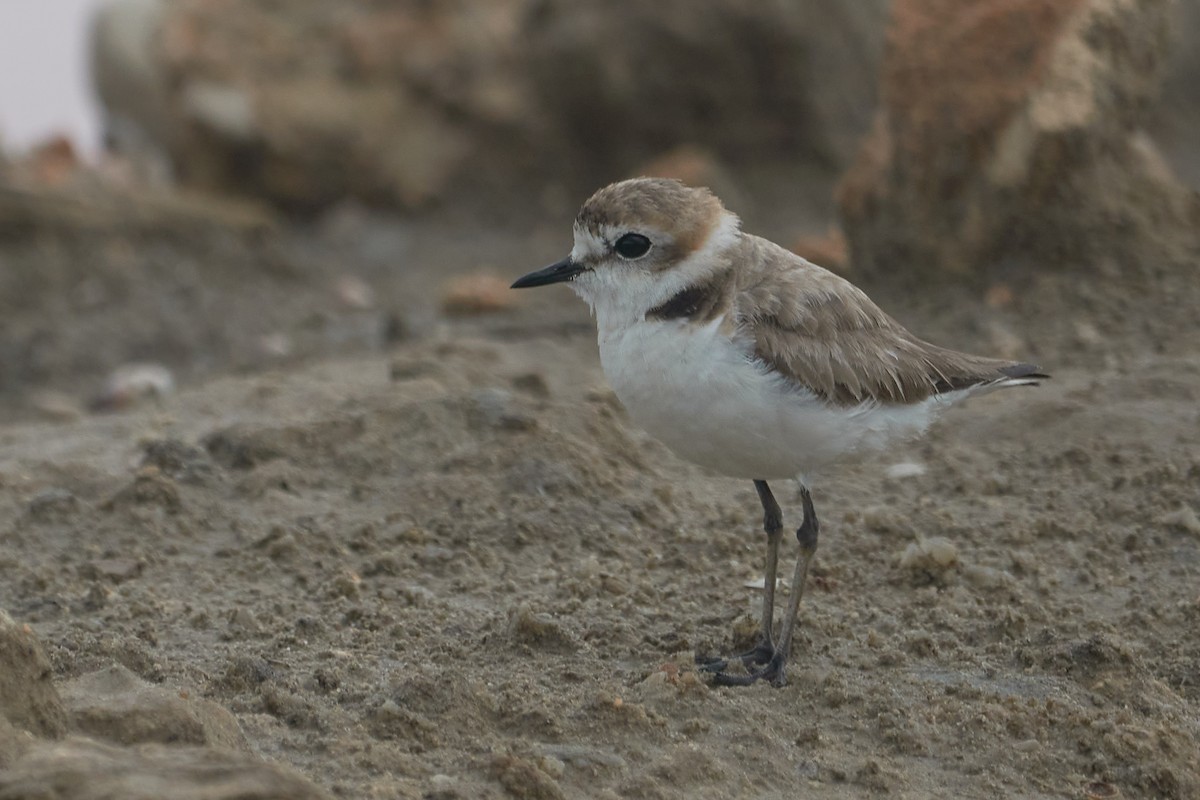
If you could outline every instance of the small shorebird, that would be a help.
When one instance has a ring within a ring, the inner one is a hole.
[[[517,279],[513,289],[565,282],[591,306],[597,322],[600,357],[606,377],[633,420],[682,457],[725,475],[752,480],[763,508],[767,547],[760,643],[739,657],[749,672],[729,673],[727,659],[703,664],[719,685],[742,685],[765,679],[782,686],[807,574],[817,546],[819,526],[806,479],[846,454],[922,434],[937,414],[956,401],[999,388],[1036,384],[1043,376],[1034,365],[970,355],[929,344],[907,331],[851,283],[764,239],[741,232],[740,221],[711,192],[672,180],[640,178],[608,185],[585,202],[574,223],[574,248],[566,259]],[[772,619],[783,514],[766,481],[785,478],[798,479],[804,518],[797,532],[799,552],[779,639],[775,639]]]

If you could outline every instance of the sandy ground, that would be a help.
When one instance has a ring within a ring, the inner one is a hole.
[[[1063,272],[1027,264],[995,287],[866,287],[902,321],[938,342],[986,352],[1019,351],[1055,375],[1045,386],[984,397],[950,413],[922,443],[849,463],[814,486],[823,535],[787,688],[710,689],[691,671],[694,655],[727,653],[748,643],[760,604],[761,514],[751,484],[705,475],[632,427],[602,379],[586,309],[560,287],[521,297],[517,310],[458,322],[436,313],[437,288],[450,274],[483,265],[512,276],[556,258],[569,244],[564,216],[537,227],[501,220],[463,236],[462,220],[328,222],[254,246],[222,239],[141,241],[121,233],[5,243],[10,285],[28,288],[24,304],[9,291],[0,450],[0,605],[43,639],[58,683],[119,663],[147,681],[209,699],[232,712],[255,753],[296,768],[338,797],[957,797],[1200,797],[1200,297],[1193,260],[1179,265],[1091,265]],[[85,398],[111,363],[128,353],[169,363],[183,379],[177,394],[127,411],[48,422],[41,387]],[[344,272],[363,276],[376,290],[378,313],[330,311],[329,285]],[[253,353],[256,336],[287,329],[299,352],[277,364]],[[795,207],[747,217],[747,227],[785,238]],[[90,305],[65,291],[90,277],[106,287]],[[788,523],[799,523],[796,489],[776,486]],[[923,474],[887,477],[894,464],[920,464]]]

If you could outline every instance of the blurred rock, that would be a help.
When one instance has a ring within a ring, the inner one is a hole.
[[[167,6],[166,0],[107,0],[96,10],[91,33],[91,73],[95,91],[101,100],[105,143],[110,150],[125,157],[138,178],[150,184],[163,184],[171,178],[170,154],[180,140],[180,122],[173,110],[168,76],[159,66],[158,37]]]
[[[173,438],[145,440],[141,443],[142,455],[138,469],[153,468],[162,475],[179,482],[196,485],[201,485],[209,481],[214,475],[214,464],[203,449]]]
[[[257,337],[255,341],[255,355],[270,359],[283,359],[292,355],[295,349],[293,340],[287,333],[277,331]]]
[[[527,606],[522,605],[509,611],[508,634],[513,643],[536,650],[563,653],[576,652],[579,646],[567,630],[556,620],[548,614],[535,612]]]
[[[457,185],[539,180],[583,191],[687,142],[733,164],[784,156],[827,165],[846,163],[873,110],[886,0],[743,3],[738,0],[678,0],[650,5],[633,0],[405,0],[393,3],[247,0],[233,7],[204,0],[110,0],[98,17],[93,42],[97,90],[105,107],[109,140],[123,151],[165,152],[179,181],[210,190],[262,197],[284,207],[309,211],[349,199],[408,208],[447,196]]]
[[[66,733],[67,719],[62,701],[52,682],[51,666],[41,646],[29,626],[16,623],[6,612],[0,610],[0,716],[18,731],[24,730],[41,737],[58,738]]]
[[[58,423],[66,423],[75,422],[83,418],[85,412],[77,399],[67,394],[51,390],[42,390],[32,394],[29,403],[30,408],[44,421]]]
[[[0,174],[0,239],[24,240],[43,232],[76,236],[93,232],[120,234],[142,234],[162,238],[181,236],[197,237],[217,230],[249,237],[261,236],[274,228],[276,221],[274,213],[260,203],[216,198],[196,192],[137,191],[113,183],[99,173],[80,172],[88,181],[73,180],[67,187],[33,183],[26,164],[19,164],[9,174]]]
[[[918,462],[908,461],[903,462],[898,462],[886,468],[884,475],[891,480],[903,480],[922,476],[926,473],[927,469],[924,464]]]
[[[1170,47],[1161,97],[1154,110],[1149,127],[1155,140],[1161,143],[1166,156],[1181,179],[1194,189],[1200,189],[1200,160],[1197,156],[1196,142],[1200,141],[1200,92],[1195,91],[1200,79],[1200,49],[1195,45],[1200,39],[1200,0],[1179,0],[1168,4]]]
[[[368,310],[374,307],[374,293],[369,284],[359,277],[351,275],[342,275],[336,280],[334,290],[340,304],[345,308],[353,310]]]
[[[510,290],[509,281],[489,273],[473,273],[450,279],[443,289],[441,305],[444,313],[454,316],[463,316],[510,310],[516,305],[516,293]]]
[[[528,75],[539,106],[561,139],[600,166],[635,164],[647,158],[646,145],[660,152],[685,142],[708,149],[733,166],[768,154],[807,161],[845,162],[858,134],[866,128],[873,107],[886,4],[884,0],[850,3],[827,0],[744,2],[737,0],[674,0],[650,4],[637,0],[540,0],[526,21],[530,39]]]
[[[735,210],[744,205],[742,194],[737,182],[711,151],[694,145],[682,145],[666,152],[646,163],[631,173],[640,176],[671,178],[692,186],[702,186],[708,188],[721,198],[727,207]]]
[[[124,667],[116,665],[80,677],[63,686],[63,695],[74,731],[124,745],[147,743],[210,745],[231,750],[248,750],[248,745],[233,714],[211,701],[148,683]]]
[[[80,166],[79,158],[71,141],[65,135],[55,135],[35,146],[27,158],[27,165],[31,172],[33,181],[46,186],[57,187],[67,183]]]
[[[916,585],[944,584],[948,573],[959,566],[957,546],[951,541],[943,537],[919,537],[917,541],[909,543],[897,560],[898,565]]]
[[[1167,48],[1167,4],[1153,0],[969,0],[895,0],[881,80],[881,105],[873,130],[839,188],[838,204],[855,268],[873,272],[906,270],[922,278],[975,271],[982,265],[1012,256],[1041,261],[1082,260],[1099,253],[1160,251],[1192,240],[1191,228],[1200,217],[1194,197],[1176,182],[1139,128],[1158,85]]]
[[[256,756],[196,747],[150,745],[134,749],[112,747],[82,738],[71,738],[60,743],[35,746],[7,770],[0,773],[0,797],[8,800],[158,800],[167,796],[175,800],[328,800],[329,795],[291,769],[263,762]]]
[[[167,368],[158,364],[131,363],[118,367],[109,377],[100,393],[89,404],[92,409],[98,411],[113,411],[128,408],[145,399],[161,399],[172,393],[175,387],[173,376]]]
[[[793,252],[811,262],[830,270],[838,272],[844,271],[848,266],[848,253],[846,239],[840,229],[834,227],[822,235],[803,235],[794,240],[790,248]]]

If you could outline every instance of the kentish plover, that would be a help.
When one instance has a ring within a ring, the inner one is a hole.
[[[959,399],[1000,388],[1034,384],[1044,376],[1034,365],[965,354],[923,342],[876,306],[861,290],[842,278],[766,240],[740,231],[740,220],[709,191],[670,180],[642,178],[618,182],[599,190],[584,204],[574,223],[574,248],[566,259],[516,280],[514,289],[566,282],[595,312],[603,372],[633,420],[680,456],[722,474],[753,481],[763,507],[767,546],[761,642],[741,657],[749,673],[726,673],[727,660],[705,664],[718,684],[747,684],[764,678],[782,686],[806,578],[817,544],[819,526],[806,480],[845,454],[920,435],[938,413]],[[779,639],[775,640],[772,622],[782,515],[767,480],[797,478],[805,516],[797,532],[800,549]]]

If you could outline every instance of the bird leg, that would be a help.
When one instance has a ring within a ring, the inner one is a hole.
[[[761,680],[769,680],[776,686],[786,685],[785,665],[790,652],[797,621],[799,607],[805,586],[808,572],[818,544],[819,524],[809,490],[801,485],[801,495],[804,513],[803,522],[796,534],[799,545],[799,553],[794,572],[787,612],[785,616],[778,646],[764,667],[745,675],[733,675],[718,671],[713,677],[713,685],[748,685]]]
[[[745,667],[765,664],[771,661],[776,652],[773,637],[773,625],[774,603],[778,566],[778,552],[783,530],[782,511],[765,480],[755,480],[754,484],[764,511],[763,527],[767,537],[767,547],[761,629],[759,643],[752,649],[733,658],[741,661]],[[732,659],[719,659],[700,663],[700,670],[719,673],[727,669]]]

